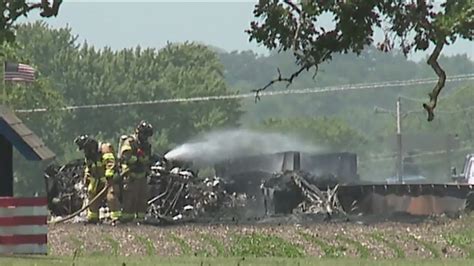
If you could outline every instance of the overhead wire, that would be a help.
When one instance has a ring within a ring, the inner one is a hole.
[[[350,91],[357,91],[370,89],[396,87],[407,87],[417,85],[423,85],[432,84],[438,82],[438,78],[420,78],[422,79],[400,80],[384,81],[380,82],[366,83],[346,84],[335,86],[318,87],[301,89],[290,89],[278,91],[265,91],[260,93],[260,96],[282,96],[298,94],[311,94],[335,92]],[[146,105],[167,104],[191,102],[211,101],[216,100],[230,100],[250,98],[254,98],[256,93],[244,93],[242,94],[219,95],[192,97],[176,98],[142,101],[136,101],[112,103],[106,103],[83,105],[74,105],[57,108],[53,110],[68,111],[87,109],[92,109],[135,106]],[[446,83],[451,82],[457,82],[474,80],[474,73],[450,76],[446,78]],[[14,112],[21,113],[39,113],[53,111],[47,108],[33,108],[31,109],[18,109]],[[446,153],[445,149],[440,151],[424,152],[409,156],[403,156],[412,158],[437,155]],[[397,156],[390,156],[379,156],[369,158],[360,163],[373,162],[391,160]],[[437,111],[437,113],[444,114],[450,114],[462,112],[470,110],[474,110],[474,106],[470,106],[462,109],[451,111]],[[419,103],[425,102],[427,100],[413,98],[405,95],[398,95],[403,99]],[[459,149],[453,149],[452,152],[470,150],[471,148],[465,148]],[[411,113],[421,113],[421,111],[408,111]],[[441,100],[448,98],[450,96],[444,96]]]
[[[421,98],[417,98],[411,97],[404,95],[398,95],[401,99],[417,103],[425,103],[426,101],[426,99]],[[457,90],[451,94],[442,96],[438,98],[438,103],[443,102],[451,97],[460,91],[461,90]]]
[[[443,96],[438,98],[438,103],[446,100],[464,90],[466,88],[462,88],[460,89],[454,90],[450,92],[448,92],[449,94]],[[415,98],[404,95],[399,95],[400,98],[406,100],[417,103],[422,103],[426,102],[426,99],[420,98]],[[472,74],[464,74],[462,75],[458,75],[458,76],[462,76],[466,75],[469,76]],[[452,76],[455,77],[457,77],[456,76]]]
[[[18,113],[36,113],[52,111],[69,111],[85,109],[111,108],[116,107],[125,107],[143,105],[170,104],[174,103],[195,102],[219,100],[232,100],[237,99],[252,98],[256,96],[255,93],[246,93],[242,94],[218,95],[207,96],[176,98],[154,100],[111,103],[106,103],[82,105],[75,105],[62,107],[53,109],[43,108],[19,109],[14,111]],[[405,87],[417,85],[433,84],[437,82],[438,78],[422,78],[424,79],[401,80],[387,81],[371,83],[365,83],[349,84],[334,86],[320,87],[300,89],[291,89],[276,91],[265,91],[258,94],[261,96],[272,96],[283,95],[306,94],[324,93],[346,91],[356,91],[369,89],[395,87]],[[474,73],[450,76],[446,78],[446,82],[456,82],[474,80]]]

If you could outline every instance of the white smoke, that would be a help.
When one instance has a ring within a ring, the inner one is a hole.
[[[213,164],[222,161],[241,157],[282,152],[287,151],[314,152],[322,150],[310,144],[296,138],[276,133],[264,133],[241,129],[236,129],[232,130],[224,130],[211,132],[197,139],[188,142],[177,147],[166,154],[165,157],[167,160],[188,161],[198,164]]]

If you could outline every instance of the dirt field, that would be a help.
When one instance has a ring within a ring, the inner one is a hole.
[[[70,257],[46,257],[32,256],[26,257],[0,257],[0,265],[11,266],[51,266],[56,265],[73,266],[90,266],[94,265],[105,266],[179,266],[194,266],[198,265],[213,266],[227,265],[240,266],[282,266],[286,265],[305,266],[339,266],[356,265],[379,266],[473,266],[474,260],[464,259],[446,259],[442,260],[404,259],[374,260],[348,258],[344,259],[321,259],[309,257],[301,258],[284,258],[268,257],[262,258],[240,257],[191,257],[187,256],[175,257],[159,257],[155,256],[135,257],[126,257],[120,256],[114,257],[108,256],[94,256],[74,258]]]
[[[443,258],[474,258],[474,214],[459,219],[439,218],[416,223],[400,222],[388,222],[371,224],[340,222],[321,222],[314,224],[290,224],[252,225],[248,224],[238,225],[188,225],[159,227],[147,225],[123,225],[119,226],[70,224],[51,225],[49,232],[50,255],[57,256],[115,256],[175,256],[179,255],[205,257],[213,256],[226,257],[275,257],[292,258],[315,257],[331,258],[410,259]]]

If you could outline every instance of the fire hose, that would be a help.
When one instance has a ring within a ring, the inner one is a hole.
[[[55,224],[64,222],[70,220],[75,217],[88,208],[99,199],[102,195],[106,193],[106,192],[111,186],[111,184],[107,183],[107,184],[90,202],[77,211],[61,219],[53,221],[48,222],[48,224]]]

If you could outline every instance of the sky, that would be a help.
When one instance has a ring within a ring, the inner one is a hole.
[[[20,22],[39,20],[43,20],[53,27],[70,26],[73,33],[78,35],[80,43],[84,41],[99,48],[106,46],[116,49],[128,48],[136,46],[160,48],[170,42],[196,41],[218,47],[227,51],[240,50],[252,50],[263,55],[269,52],[254,42],[249,42],[249,37],[244,31],[248,29],[253,17],[253,7],[257,1],[243,1],[215,0],[203,1],[191,0],[185,1],[179,0],[169,1],[149,0],[136,1],[114,0],[89,1],[83,0],[65,0],[56,18],[41,19],[36,11],[27,18],[20,20]],[[458,40],[456,44],[446,47],[443,52],[445,55],[466,54],[474,61],[474,43],[466,40]],[[427,52],[410,55],[409,59],[417,61],[426,57]],[[332,19],[328,17],[322,22],[329,26]],[[381,32],[376,32],[376,38],[381,38]]]

